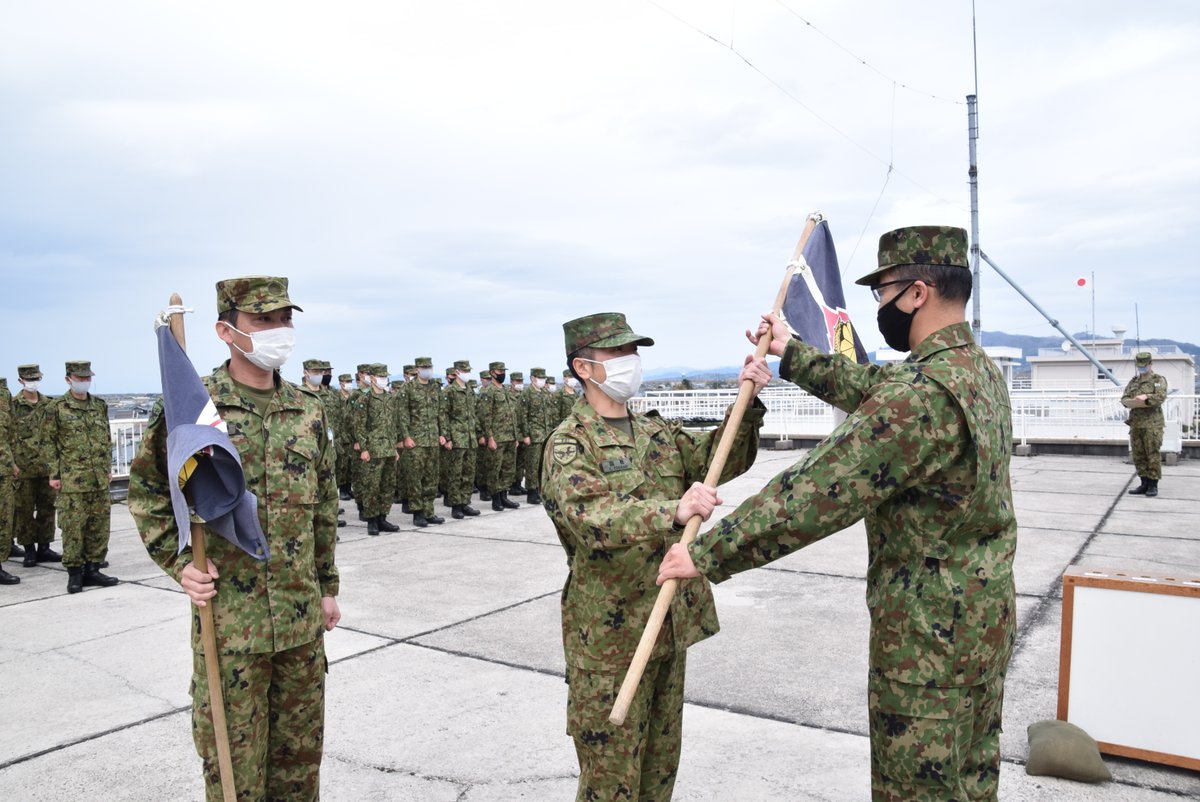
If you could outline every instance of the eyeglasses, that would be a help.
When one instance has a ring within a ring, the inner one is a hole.
[[[909,287],[921,280],[926,286],[937,286],[931,282],[926,282],[921,279],[911,279],[905,278],[886,282],[872,286],[870,289],[875,300],[879,303],[882,299],[880,292],[882,288],[893,285],[907,283]],[[897,294],[897,296],[901,295],[906,291],[908,287],[904,290]]]

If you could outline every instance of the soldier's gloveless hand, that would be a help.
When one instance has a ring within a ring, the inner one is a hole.
[[[219,578],[219,574],[211,559],[207,559],[207,573],[203,572],[191,563],[182,568],[180,584],[195,606],[202,607],[206,606],[208,600],[217,595],[214,580]]]
[[[723,502],[717,495],[716,489],[699,482],[694,482],[683,495],[678,504],[674,518],[677,525],[684,526],[694,516],[699,515],[703,521],[707,521],[716,507]]]

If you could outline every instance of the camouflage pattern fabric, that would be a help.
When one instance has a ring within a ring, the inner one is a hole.
[[[863,367],[840,355],[828,355],[793,339],[786,347],[779,374],[848,413],[848,418],[801,462],[782,472],[688,547],[698,570],[714,582],[785,556],[865,518],[868,541],[867,603],[871,620],[869,663],[872,678],[915,691],[929,688],[1000,687],[1015,637],[1015,600],[1012,570],[1017,530],[1010,489],[1011,415],[1007,388],[995,364],[974,343],[967,323],[956,323],[925,338],[902,364]],[[976,716],[993,707],[999,712],[1000,700],[988,697],[975,707]],[[892,777],[896,768],[877,764],[874,771]],[[988,765],[989,782],[996,783],[999,765]],[[979,747],[991,755],[996,745],[989,741]],[[875,759],[887,754],[873,743]]]
[[[408,467],[407,500],[412,513],[428,516],[434,514],[434,502],[437,496],[438,476],[440,465],[440,447],[418,446],[404,451],[408,456]]]
[[[224,365],[204,381],[241,457],[247,488],[257,496],[259,517],[270,548],[270,560],[257,560],[211,531],[206,541],[209,557],[221,573],[216,585],[219,595],[214,610],[218,645],[222,654],[259,654],[285,651],[311,642],[324,631],[320,598],[338,594],[339,579],[334,557],[336,538],[337,494],[333,479],[334,448],[328,437],[328,422],[317,396],[280,379],[264,418],[256,413],[253,400],[238,390]],[[190,548],[178,555],[178,533],[167,489],[166,446],[166,427],[160,402],[152,412],[141,447],[131,468],[129,507],[150,557],[178,583],[183,568],[192,560]],[[192,645],[195,652],[202,652],[198,610],[193,606]]]
[[[612,725],[608,719],[623,677],[623,673],[586,671],[571,667],[566,668],[569,693],[567,732],[574,741],[580,772],[576,802],[624,799],[669,802],[672,796],[682,745],[682,715],[686,661],[686,650],[648,663],[623,725]]]
[[[391,507],[395,484],[394,476],[396,451],[395,416],[390,396],[372,391],[366,391],[361,395],[355,408],[352,424],[355,442],[360,443],[361,449],[370,452],[371,459],[365,463],[359,458],[359,486],[355,488],[354,496],[363,506],[364,515],[369,518],[387,514]]]
[[[350,423],[352,392],[344,394],[339,389],[336,393],[338,412],[334,427],[337,448],[336,467],[336,480],[339,487],[349,486],[352,482],[352,470],[353,460],[357,455],[353,448],[353,432]]]
[[[11,418],[11,397],[5,380],[0,378],[0,564],[10,556],[14,533],[13,527],[14,521],[15,485],[14,472],[15,462],[12,447]]]
[[[235,785],[238,799],[271,802],[315,802],[319,797],[319,771],[323,750],[324,703],[327,662],[321,636],[307,643],[278,653],[223,655],[220,664]],[[195,652],[191,685],[193,740],[202,761],[207,802],[223,802],[204,655]]]
[[[53,401],[39,392],[36,401],[29,401],[21,391],[11,401],[11,427],[14,459],[20,472],[15,485],[14,529],[18,542],[22,545],[53,542],[55,535],[55,520],[56,492],[48,484],[49,471],[46,460],[44,441],[46,412]]]
[[[910,226],[889,231],[881,236],[879,242],[877,267],[856,281],[856,284],[870,286],[876,283],[880,274],[897,266],[914,265],[937,265],[954,266],[969,269],[967,232],[964,228],[949,226]]]
[[[558,421],[560,423],[568,417],[577,401],[582,397],[582,393],[570,390],[566,385],[558,394],[556,399],[558,407],[557,411]]]
[[[406,384],[403,391],[398,394],[398,427],[397,440],[412,438],[416,447],[411,449],[405,448],[407,463],[405,467],[407,477],[405,496],[413,513],[432,515],[437,494],[440,459],[438,452],[441,433],[441,389],[431,381],[423,383],[418,379]]]
[[[44,447],[50,479],[60,479],[62,484],[57,496],[58,520],[62,533],[64,567],[80,567],[86,562],[101,562],[107,553],[110,530],[110,502],[108,493],[112,449],[106,402],[90,393],[82,401],[69,392],[54,401],[47,409]]]
[[[442,410],[444,434],[454,447],[445,454],[447,469],[445,491],[451,506],[469,504],[472,494],[476,467],[478,422],[475,408],[477,399],[469,389],[454,382],[449,385],[443,396],[444,403]]]
[[[1161,448],[1165,425],[1162,407],[1168,392],[1168,384],[1165,377],[1153,372],[1143,375],[1134,375],[1124,390],[1122,399],[1127,400],[1143,394],[1147,395],[1146,406],[1129,409],[1128,424],[1130,428],[1131,455],[1139,477],[1157,481],[1161,479]]]
[[[511,481],[508,486],[516,486],[524,481],[527,447],[523,440],[528,434],[528,411],[526,405],[525,391],[531,384],[519,390],[512,386],[511,379],[521,379],[520,373],[512,373],[510,377],[510,384],[504,388],[513,399],[517,423],[517,444]]]
[[[597,313],[569,321],[563,324],[564,332],[565,354],[570,355],[584,347],[603,348],[614,348],[629,344],[654,346],[654,339],[633,333],[623,313]]]
[[[586,797],[589,783],[622,782],[630,799],[657,798],[655,787],[642,786],[643,771],[650,771],[658,782],[671,780],[678,761],[679,718],[682,714],[683,655],[687,647],[718,632],[719,626],[709,584],[702,578],[682,581],[650,660],[680,674],[678,681],[644,679],[636,716],[622,730],[636,740],[638,720],[652,734],[654,760],[625,738],[605,739],[612,696],[629,664],[658,594],[655,577],[667,547],[678,540],[683,530],[673,522],[678,501],[693,481],[702,481],[725,425],[710,433],[690,432],[654,413],[629,415],[633,436],[611,426],[584,400],[547,440],[540,482],[545,505],[571,567],[561,598],[563,648],[569,675],[568,728],[575,739],[581,762],[580,798],[619,799],[619,794]],[[753,465],[765,408],[757,399],[744,417],[720,478],[724,483]]]
[[[538,490],[540,486],[539,471],[544,445],[549,435],[558,425],[558,401],[555,395],[544,388],[538,388],[531,383],[523,392],[525,419],[525,433],[531,440],[531,444],[525,449],[523,470],[528,490]]]
[[[497,445],[496,451],[489,450],[485,467],[484,483],[490,493],[504,492],[512,485],[516,477],[516,445],[520,434],[519,409],[514,394],[506,387],[497,385],[493,382],[483,389],[478,407],[481,429],[486,437],[494,439]]]
[[[263,313],[289,307],[299,311],[304,311],[291,302],[288,296],[288,279],[284,277],[260,276],[248,276],[239,278],[220,281],[216,284],[218,315],[235,309],[251,313]]]

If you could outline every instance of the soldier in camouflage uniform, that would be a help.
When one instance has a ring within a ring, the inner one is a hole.
[[[865,367],[840,355],[829,355],[788,336],[787,327],[769,315],[758,336],[771,336],[770,353],[781,356],[780,375],[849,414],[846,420],[801,462],[786,470],[686,548],[671,548],[659,579],[702,575],[715,582],[794,552],[865,517],[869,558],[866,598],[871,618],[868,693],[874,801],[997,800],[1003,682],[1014,639],[1016,612],[1012,568],[1017,532],[1010,487],[1011,413],[1006,383],[996,366],[973,341],[963,310],[971,291],[966,231],[955,227],[923,226],[894,230],[880,238],[878,268],[857,282],[870,286],[879,303],[878,324],[890,348],[911,351],[904,363]]]
[[[444,523],[444,519],[434,513],[434,502],[437,496],[439,450],[446,440],[440,430],[441,392],[437,384],[432,381],[432,358],[419,356],[414,363],[418,373],[415,381],[408,383],[400,400],[398,419],[398,439],[402,441],[409,460],[407,500],[413,515],[413,524],[419,527]]]
[[[342,400],[338,391],[332,388],[332,366],[327,360],[310,359],[303,362],[305,388],[317,394],[323,405],[330,428],[331,439],[335,445],[335,454],[340,431],[344,428]],[[347,523],[340,517],[342,510],[339,506],[338,528],[345,527]]]
[[[318,800],[323,738],[326,660],[322,633],[337,626],[339,579],[335,563],[336,519],[335,453],[328,418],[317,395],[283,380],[279,372],[290,343],[268,360],[260,337],[284,328],[290,334],[294,306],[287,295],[287,279],[258,276],[217,282],[218,336],[230,346],[230,359],[204,381],[239,453],[248,489],[258,497],[258,516],[270,550],[268,559],[256,559],[210,531],[207,540],[207,566],[194,566],[190,547],[178,552],[179,535],[168,491],[167,435],[161,402],[155,407],[131,471],[129,505],[150,558],[180,584],[197,607],[212,601],[234,777],[239,800]],[[220,802],[222,795],[197,610],[190,620],[194,655],[192,685],[194,743],[202,761],[208,802]]]
[[[1152,370],[1152,355],[1148,352],[1140,352],[1135,357],[1135,375],[1127,385],[1123,393],[1122,401],[1130,410],[1127,422],[1130,428],[1131,453],[1140,481],[1140,486],[1128,492],[1132,494],[1153,497],[1158,496],[1158,483],[1161,478],[1161,448],[1165,425],[1162,407],[1168,392],[1168,384],[1166,379]]]
[[[48,483],[57,493],[57,512],[64,545],[62,563],[68,570],[67,592],[78,593],[87,585],[106,587],[117,584],[118,580],[100,572],[99,565],[106,558],[110,532],[110,507],[109,484],[111,477],[112,449],[106,402],[90,393],[93,372],[89,361],[68,361],[66,365],[66,379],[70,390],[47,407],[44,446],[49,475]]]
[[[445,434],[447,462],[446,494],[452,517],[456,519],[480,515],[479,511],[470,506],[477,450],[478,423],[476,417],[476,398],[466,384],[471,368],[468,360],[456,360],[452,371],[447,371],[447,378],[451,380],[443,396],[443,411],[442,430]]]
[[[530,383],[522,392],[524,402],[525,440],[529,442],[525,452],[524,474],[526,478],[527,501],[531,504],[541,504],[539,492],[540,483],[538,473],[543,449],[550,432],[558,425],[557,414],[557,399],[546,387],[546,377],[544,368],[535,367],[530,370]]]
[[[386,393],[388,370],[385,364],[373,363],[366,366],[371,379],[371,390],[360,398],[351,424],[361,464],[361,494],[357,489],[355,495],[362,505],[362,515],[368,523],[368,535],[376,536],[383,532],[395,532],[400,528],[386,519],[393,500],[393,475],[387,469],[388,464],[396,462],[396,445],[395,416],[393,402]]]
[[[352,474],[351,469],[354,453],[351,427],[349,426],[350,402],[354,391],[352,374],[345,373],[338,376],[340,388],[338,392],[339,406],[338,422],[335,428],[337,451],[337,467],[336,474],[340,500],[349,500],[353,498],[351,491]]]
[[[489,450],[485,481],[494,512],[518,508],[520,503],[507,499],[514,477],[517,446],[520,437],[519,408],[515,395],[504,385],[506,368],[503,361],[494,361],[489,364],[490,383],[482,391],[479,405],[481,425]]]
[[[41,562],[61,562],[61,555],[50,549],[55,536],[55,516],[56,494],[48,480],[49,473],[43,446],[46,413],[52,401],[38,390],[43,377],[38,364],[25,364],[17,367],[22,390],[11,401],[11,423],[13,454],[17,469],[15,492],[14,527],[17,541],[25,548],[23,567],[32,567]]]
[[[571,374],[570,370],[563,371],[563,386],[557,398],[558,412],[559,421],[565,420],[570,413],[574,405],[580,399],[581,395],[578,389],[578,380]]]
[[[479,491],[481,501],[490,501],[491,497],[487,487],[487,476],[490,469],[490,460],[493,453],[487,446],[487,441],[483,426],[483,391],[491,382],[489,370],[480,370],[479,378],[472,388],[476,398],[477,441],[475,486]]]
[[[508,392],[512,395],[516,405],[518,431],[516,453],[511,485],[508,492],[512,495],[520,496],[526,494],[526,489],[523,485],[525,457],[530,440],[526,431],[526,420],[527,416],[524,391],[525,387],[523,373],[519,371],[513,371],[509,376]]]
[[[360,521],[367,521],[362,502],[366,468],[368,464],[361,459],[362,444],[356,440],[356,423],[368,398],[374,392],[374,380],[369,363],[360,363],[356,369],[356,389],[347,400],[346,415],[346,426],[350,443],[351,477],[352,496],[355,501]]]
[[[567,363],[587,381],[586,397],[548,439],[542,465],[544,504],[568,558],[570,570],[562,595],[562,633],[568,684],[567,733],[573,738],[581,771],[576,800],[670,800],[680,755],[686,648],[719,630],[709,583],[698,579],[681,584],[623,727],[607,721],[615,696],[658,595],[654,583],[658,563],[669,545],[677,541],[686,522],[696,513],[707,519],[719,501],[715,491],[701,484],[722,432],[694,433],[653,413],[631,414],[624,403],[636,392],[637,379],[618,387],[618,368],[638,360],[637,347],[654,341],[631,331],[622,314],[604,312],[564,323]],[[756,398],[736,436],[720,481],[742,474],[755,460],[765,408]],[[760,358],[742,373],[755,381],[755,393],[770,380],[770,371]]]
[[[13,533],[12,528],[15,490],[14,485],[18,472],[11,448],[11,397],[6,378],[0,378],[0,585],[11,585],[20,583],[20,578],[7,572],[3,567],[3,562],[7,560],[12,552],[13,542]]]

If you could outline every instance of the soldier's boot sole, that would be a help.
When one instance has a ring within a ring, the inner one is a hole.
[[[21,583],[20,577],[18,577],[9,573],[2,568],[0,568],[0,585],[13,585]]]

